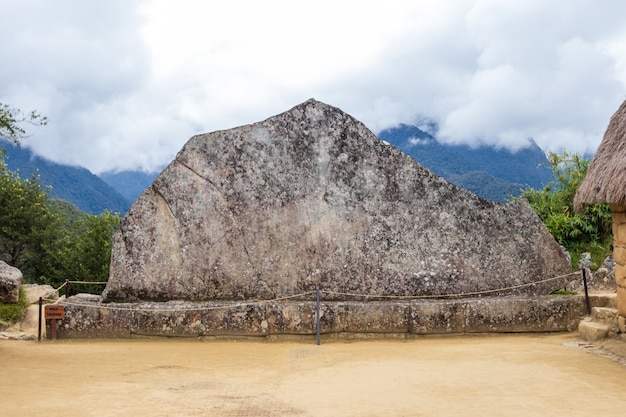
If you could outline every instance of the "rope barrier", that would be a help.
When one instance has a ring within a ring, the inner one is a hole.
[[[118,306],[114,303],[108,304],[103,304],[83,303],[79,301],[71,300],[67,304],[84,307],[96,308],[108,310],[131,311],[167,312],[178,311],[206,311],[227,308],[236,308],[266,303],[277,302],[292,299],[305,297],[316,293],[316,291],[310,291],[308,292],[271,299],[265,300],[254,300],[239,302],[222,302],[218,305],[191,307],[184,307],[176,308],[176,304],[169,308],[151,308],[144,306],[139,307],[139,303],[132,303],[130,307],[126,306]],[[401,299],[417,299],[458,298],[509,291],[512,290],[557,280],[580,274],[580,271],[575,271],[570,273],[529,283],[521,284],[497,289],[451,294],[427,295],[413,295],[403,296],[381,295],[363,294],[329,291],[331,290],[319,290],[320,293],[324,293],[330,295],[339,295],[353,297],[368,298]],[[70,283],[95,283],[87,281],[70,281]],[[65,284],[58,288],[61,289]]]
[[[192,307],[186,307],[178,308],[174,305],[171,306],[174,308],[150,308],[142,307],[141,309],[137,307],[119,307],[113,304],[101,304],[97,305],[72,301],[67,304],[85,307],[99,308],[101,309],[125,311],[136,311],[141,310],[153,312],[191,311],[202,311],[215,310],[225,308],[236,308],[260,304],[275,302],[307,296],[316,293],[314,291],[267,300],[254,300],[243,302],[230,302],[232,303],[223,302],[219,305]],[[140,303],[133,303],[130,305],[137,305]]]
[[[499,292],[504,292],[512,290],[535,285],[565,278],[579,273],[579,270],[571,273],[551,278],[549,278],[529,283],[489,290],[451,294],[427,295],[391,296],[393,295],[373,295],[350,293],[327,291],[329,290],[320,290],[327,294],[349,296],[353,297],[374,298],[399,299],[418,299],[441,298],[458,298],[466,296],[471,296],[487,294]]]
[[[104,285],[108,283],[106,282],[78,281],[66,281],[57,288],[52,290],[49,292],[41,296],[42,300],[51,301],[55,301],[58,297],[61,289],[65,288],[69,284],[97,284]]]
[[[57,300],[55,299],[58,298],[59,291],[67,285],[67,282],[66,282],[59,287],[60,288],[54,289],[48,293],[42,296],[41,295],[42,300],[51,301]]]

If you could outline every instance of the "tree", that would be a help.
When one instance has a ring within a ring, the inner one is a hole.
[[[4,162],[0,159],[0,259],[20,269],[27,282],[35,282],[46,272],[48,253],[55,248],[60,231],[61,221],[60,217],[49,208],[48,203],[49,197],[46,189],[40,185],[37,177],[21,181],[17,173],[8,171]]]
[[[112,239],[113,234],[120,224],[119,215],[106,211],[98,216],[87,215],[68,202],[53,199],[49,197],[47,188],[41,186],[37,175],[22,181],[18,174],[9,171],[0,152],[0,259],[20,269],[26,282],[37,283],[48,283],[58,288],[65,280],[104,281],[108,279]],[[4,138],[20,146],[20,140],[26,137],[26,132],[20,125],[24,123],[41,126],[47,124],[47,119],[34,111],[26,115],[19,110],[0,102],[0,139]],[[102,287],[92,286],[80,289],[84,291],[101,292]]]
[[[610,207],[605,204],[588,205],[582,213],[575,213],[573,207],[573,200],[578,188],[586,176],[590,161],[575,154],[564,153],[560,154],[550,152],[547,157],[553,172],[554,180],[541,190],[530,189],[523,191],[521,198],[526,198],[556,240],[568,250],[572,256],[572,263],[576,268],[582,252],[591,252],[594,264],[599,265],[609,253],[612,240],[611,219]]]
[[[47,118],[35,111],[25,114],[19,109],[10,106],[6,104],[0,103],[0,138],[4,138],[12,142],[18,146],[21,144],[21,140],[26,137],[26,130],[20,126],[25,123],[35,126],[41,126],[46,125],[48,121]]]
[[[118,214],[106,211],[97,216],[84,213],[70,203],[50,198],[47,189],[41,186],[36,176],[26,180],[21,180],[18,174],[7,170],[4,162],[0,158],[0,259],[20,269],[24,276],[25,282],[34,283],[46,283],[58,288],[66,280],[95,281],[104,282],[108,279],[112,240],[112,236],[119,226],[120,218]],[[82,288],[83,292],[101,292],[102,286],[89,286]]]
[[[108,281],[113,234],[120,226],[120,218],[118,214],[105,211],[98,216],[83,214],[77,219],[67,224],[63,242],[57,255],[59,268],[48,281],[51,285],[56,286],[60,285],[64,279],[81,281],[104,282]],[[79,290],[83,292],[100,293],[104,287],[100,285],[82,285]]]

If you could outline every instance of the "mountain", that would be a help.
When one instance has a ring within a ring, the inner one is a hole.
[[[529,147],[516,152],[490,147],[473,148],[466,145],[451,145],[440,143],[434,136],[415,126],[402,124],[396,127],[379,132],[378,137],[398,148],[432,171],[458,186],[467,189],[488,200],[505,202],[512,196],[519,196],[522,188],[531,187],[539,190],[552,180],[552,173],[544,152],[532,141]],[[55,163],[34,155],[29,149],[18,148],[6,142],[6,162],[10,170],[19,171],[21,178],[28,178],[38,170],[41,184],[51,186],[50,196],[71,202],[89,214],[99,214],[106,209],[124,215],[135,200],[152,183],[159,173],[155,172],[129,171],[103,173],[99,177],[84,168],[69,166]],[[435,130],[437,126],[429,126]]]
[[[8,143],[3,143],[5,151],[5,161],[9,170],[18,172],[21,179],[30,178],[33,174],[38,173],[40,184],[51,187],[49,193],[51,197],[71,202],[84,212],[96,215],[106,210],[123,214],[130,208],[130,202],[112,187],[88,170],[84,168],[58,164],[35,155],[29,149],[15,146]]]
[[[544,153],[535,142],[531,141],[530,146],[515,152],[503,148],[499,149],[485,146],[474,148],[467,145],[454,145],[441,143],[432,135],[414,126],[402,124],[399,126],[381,131],[378,137],[398,148],[432,171],[459,187],[465,188],[484,198],[505,203],[512,196],[520,196],[522,188],[541,189],[553,179],[551,168]]]
[[[160,172],[152,172],[148,173],[141,171],[123,171],[119,172],[106,172],[99,175],[99,177],[116,190],[130,202],[134,202],[144,190],[150,186],[159,173]]]

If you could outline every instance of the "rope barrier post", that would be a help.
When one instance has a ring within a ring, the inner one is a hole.
[[[43,298],[41,297],[39,297],[39,310],[38,329],[38,342],[41,342],[42,334],[42,316]]]
[[[50,319],[51,328],[50,326],[51,334],[51,338],[52,340],[56,340],[57,338],[57,327],[58,323],[57,319],[52,319],[51,321]]]
[[[66,301],[69,297],[69,289],[70,285],[69,280],[66,279],[65,282],[65,295]]]
[[[320,344],[320,333],[321,329],[320,320],[320,294],[319,287],[317,287],[316,290],[316,340],[318,347]]]
[[[582,275],[584,287],[586,308],[587,315],[591,315],[591,308],[589,296],[588,291],[587,279],[586,272],[586,268],[582,268]]]

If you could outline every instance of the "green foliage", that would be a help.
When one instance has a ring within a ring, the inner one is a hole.
[[[0,154],[0,259],[22,271],[25,282],[50,284],[54,287],[58,287],[67,280],[92,281],[106,281],[108,277],[112,235],[119,226],[119,215],[106,211],[99,215],[88,215],[69,203],[49,198],[49,188],[41,186],[38,174],[34,173],[30,179],[21,180],[18,174],[9,170],[4,160],[4,150]],[[24,123],[39,126],[47,124],[47,119],[34,111],[26,115],[19,110],[0,102],[0,138],[4,138],[16,145],[26,136],[26,132],[20,125]],[[82,291],[101,292],[102,287],[96,286],[81,288]]]
[[[29,305],[29,302],[27,298],[26,293],[22,286],[20,289],[18,302],[14,304],[4,303],[0,303],[0,323],[11,325],[20,320],[24,317],[26,310]]]
[[[79,218],[67,223],[65,228],[64,239],[56,255],[59,267],[52,278],[46,281],[57,288],[62,282],[59,277],[73,281],[81,281],[104,282],[108,280],[112,238],[114,232],[119,228],[120,220],[119,215],[106,211],[97,216],[84,214]],[[104,286],[97,284],[90,285],[81,284],[75,292],[88,292],[100,294]],[[76,289],[75,284],[72,288]]]
[[[594,267],[600,265],[609,252],[612,240],[611,219],[610,207],[605,204],[599,204],[586,207],[582,213],[575,213],[573,207],[573,200],[578,188],[586,176],[590,161],[575,154],[565,153],[560,154],[554,153],[548,153],[548,159],[554,175],[554,180],[541,190],[528,189],[523,191],[521,198],[526,198],[559,244],[563,245],[572,254],[572,265],[576,268],[582,252],[591,252]]]
[[[521,191],[525,186],[513,183],[499,179],[485,172],[477,171],[472,171],[461,175],[454,175],[446,178],[452,183],[460,187],[471,191],[485,199],[493,201],[502,202],[510,201],[512,197],[520,195]]]
[[[579,293],[575,291],[564,290],[566,289],[559,289],[561,290],[556,290],[550,293],[552,295],[576,295]]]
[[[21,270],[27,282],[32,282],[43,273],[46,266],[46,254],[55,244],[60,231],[61,220],[58,215],[49,209],[47,192],[39,183],[36,176],[22,181],[17,174],[7,170],[4,162],[0,160],[0,259]]]
[[[535,142],[531,141],[528,147],[514,152],[507,149],[488,146],[473,147],[466,145],[458,145],[440,142],[433,136],[417,127],[402,124],[396,127],[379,132],[378,137],[390,143],[436,174],[458,186],[469,190],[486,199],[502,202],[510,201],[511,196],[520,196],[522,188],[529,187],[539,189],[552,180],[552,174],[547,163],[545,154]],[[437,128],[432,123],[430,129]]]
[[[116,212],[124,213],[130,208],[130,203],[111,186],[88,170],[83,168],[60,164],[41,158],[28,149],[18,148],[7,143],[5,147],[7,168],[12,171],[19,172],[23,178],[28,178],[34,174],[38,175],[40,183],[45,186],[50,186],[49,193],[50,197],[60,199],[71,202],[83,211],[90,214],[98,214],[106,209]]]
[[[12,107],[6,104],[0,103],[0,137],[4,138],[20,146],[20,140],[26,137],[26,130],[19,126],[25,123],[37,126],[47,125],[48,119],[35,111],[25,114],[20,110]]]
[[[22,181],[17,174],[7,170],[4,162],[0,159],[0,259],[20,269],[23,273],[25,282],[34,283],[47,283],[57,288],[67,280],[92,281],[106,281],[108,277],[112,235],[119,226],[119,215],[106,211],[99,215],[87,215],[69,203],[49,198],[47,190],[40,185],[36,176]],[[79,287],[80,292],[101,292],[102,286]]]

